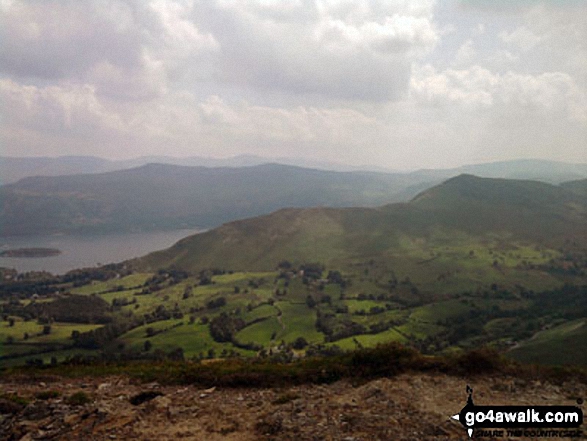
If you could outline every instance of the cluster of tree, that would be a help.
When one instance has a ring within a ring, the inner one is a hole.
[[[335,270],[335,271],[330,270],[328,273],[327,277],[328,283],[336,284],[340,285],[341,288],[345,288],[347,285],[347,281],[344,280],[341,273],[340,272]]]
[[[364,334],[367,333],[367,329],[364,325],[356,323],[347,318],[337,318],[335,314],[318,310],[317,313],[316,330],[325,334],[325,339],[327,342],[331,342],[356,335]]]
[[[305,263],[300,266],[299,270],[303,272],[303,280],[302,278],[304,284],[308,284],[313,281],[320,279],[325,268],[322,264],[316,263]]]
[[[113,309],[119,309],[125,306],[126,306],[138,303],[136,297],[133,297],[132,300],[128,300],[128,298],[124,297],[122,298],[114,298],[112,301],[112,305]]]
[[[587,254],[586,250],[568,249],[563,251],[561,256],[555,259],[551,259],[547,264],[537,265],[537,268],[551,273],[557,275],[570,276],[575,277],[587,275]]]
[[[199,284],[202,286],[209,285],[213,283],[213,276],[226,274],[226,272],[224,269],[212,268],[208,269],[205,269],[200,271],[198,275],[199,280]]]
[[[163,304],[159,304],[153,312],[144,314],[144,322],[149,323],[166,320],[173,319],[182,319],[184,315],[181,311],[178,304],[175,304],[174,309],[168,310]]]
[[[235,334],[246,326],[245,322],[242,318],[229,315],[225,313],[222,313],[218,316],[213,318],[209,323],[209,328],[210,334],[215,341],[220,342],[233,342]]]
[[[136,327],[142,325],[142,321],[134,317],[123,319],[125,320],[120,319],[107,324],[105,326],[81,333],[76,331],[72,332],[72,337],[74,341],[74,346],[87,349],[101,349],[118,337]]]
[[[43,296],[65,291],[65,285],[71,285],[75,287],[84,285],[96,280],[101,281],[105,281],[117,277],[121,277],[131,274],[131,270],[122,264],[112,264],[97,268],[86,268],[73,270],[63,275],[56,275],[46,272],[33,272],[17,273],[13,271],[7,272],[4,270],[3,274],[9,275],[9,278],[3,277],[0,280],[0,298],[7,297],[28,298],[35,294]]]
[[[64,287],[55,287],[55,280],[52,277],[44,279],[29,279],[9,280],[5,280],[0,283],[0,299],[13,298],[27,299],[36,294],[44,296],[64,291]]]
[[[95,268],[89,268],[77,269],[70,271],[64,275],[54,277],[58,280],[54,283],[72,283],[74,287],[85,285],[93,281],[106,281],[118,277],[123,277],[132,273],[132,271],[122,263],[110,264]]]
[[[42,318],[49,319],[60,322],[98,324],[104,324],[112,321],[112,317],[110,305],[101,298],[97,296],[86,296],[69,294],[58,298],[50,302],[32,302],[24,308],[22,315],[37,319]]]
[[[225,297],[217,297],[219,298],[209,300],[206,305],[207,309],[216,309],[225,306],[227,302]]]

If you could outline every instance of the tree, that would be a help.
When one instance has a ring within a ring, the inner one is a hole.
[[[283,269],[291,269],[292,265],[289,261],[285,260],[282,261],[278,263],[278,268]]]
[[[308,347],[308,343],[305,338],[301,337],[299,337],[293,342],[292,346],[294,349],[299,350],[304,349],[307,345]]]

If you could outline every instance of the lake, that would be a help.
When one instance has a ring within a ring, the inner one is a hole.
[[[203,231],[194,229],[130,233],[122,233],[83,235],[56,235],[44,236],[0,237],[0,251],[22,248],[58,248],[62,253],[57,256],[28,258],[0,257],[0,267],[13,268],[20,272],[33,271],[48,271],[54,274],[62,274],[72,269],[97,266],[109,263],[114,263],[141,256],[154,251],[167,248],[182,238]]]

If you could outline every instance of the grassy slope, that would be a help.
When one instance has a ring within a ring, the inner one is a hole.
[[[568,364],[587,365],[587,319],[580,319],[557,326],[547,330],[540,331],[532,338],[522,343],[509,352],[508,355],[513,358],[521,361],[539,364]]]
[[[442,246],[461,247],[460,252],[471,250],[465,248],[489,242],[497,246],[514,242],[519,246],[548,248],[559,245],[564,238],[571,237],[578,242],[587,243],[587,211],[585,199],[563,188],[537,182],[478,178],[464,174],[421,194],[408,204],[395,204],[376,209],[363,208],[343,209],[316,208],[308,209],[284,209],[267,216],[233,222],[207,232],[186,238],[167,250],[150,254],[134,263],[139,268],[151,269],[173,266],[193,271],[205,267],[218,267],[239,270],[263,269],[270,270],[283,258],[296,263],[319,261],[326,264],[338,265],[356,260],[382,257],[392,259],[407,252],[419,262],[441,268],[443,258],[432,259]],[[451,256],[449,266],[455,261]]]

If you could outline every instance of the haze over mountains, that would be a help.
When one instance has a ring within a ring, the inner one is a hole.
[[[407,173],[389,173],[361,171],[347,172],[313,169],[280,164],[237,165],[262,161],[260,157],[237,157],[226,160],[212,160],[204,158],[141,158],[129,161],[109,161],[92,157],[62,157],[58,158],[5,158],[0,161],[4,181],[31,174],[60,174],[64,176],[30,176],[0,187],[0,219],[2,236],[72,232],[132,231],[191,227],[208,228],[233,220],[270,213],[281,208],[322,206],[329,207],[374,207],[394,202],[407,201],[423,190],[461,173],[472,173],[480,176],[534,179],[556,183],[587,177],[587,165],[533,160],[526,160],[474,165],[444,170],[423,170]],[[146,164],[135,168],[102,172],[108,169],[138,164],[147,160],[175,161],[231,165],[224,167],[210,167],[167,164]]]
[[[125,160],[110,160],[92,156],[28,157],[0,157],[0,184],[9,184],[29,176],[56,176],[77,174],[100,173],[138,167],[151,163],[156,163],[189,166],[216,167],[247,167],[271,163],[333,171],[370,171],[388,173],[410,174],[425,179],[442,179],[466,173],[487,177],[542,180],[555,183],[587,177],[587,164],[582,164],[533,159],[525,159],[468,165],[447,169],[424,169],[408,172],[403,172],[385,167],[361,166],[352,166],[339,163],[319,161],[297,157],[262,157],[254,155],[241,155],[227,158],[215,158],[196,156],[186,157],[156,156],[146,156]]]
[[[343,173],[272,164],[238,168],[210,168],[155,164],[150,164],[138,168],[99,174],[76,175],[57,177],[30,177],[0,188],[0,219],[4,235],[32,234],[74,231],[119,231],[216,226],[228,221],[263,214],[286,207],[333,206],[377,206],[401,198],[395,194],[406,188],[410,182],[400,175],[369,173]]]

